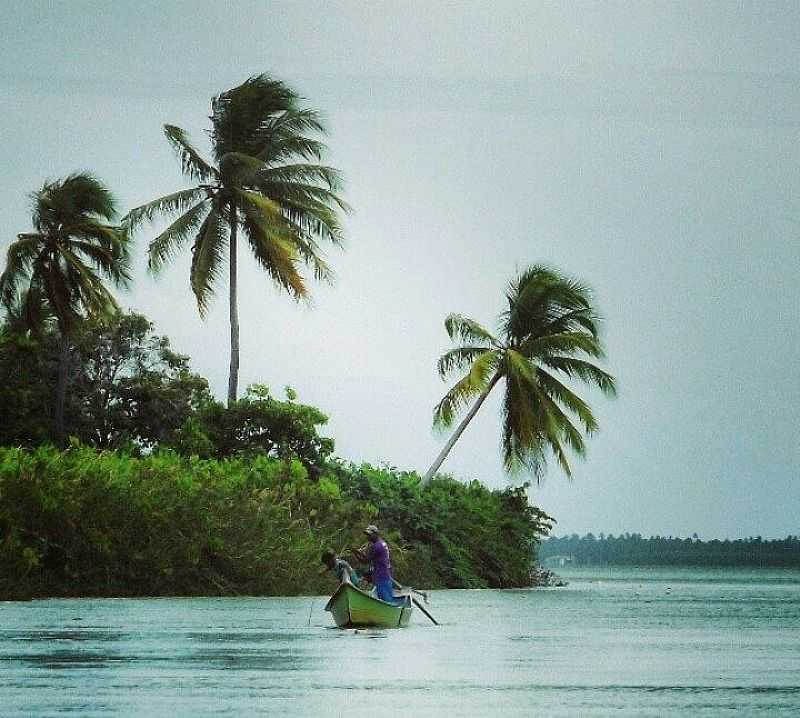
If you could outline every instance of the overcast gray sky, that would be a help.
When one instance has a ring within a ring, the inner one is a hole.
[[[531,498],[558,519],[557,533],[595,531],[714,536],[781,535],[800,532],[800,409],[800,288],[800,5],[793,3],[724,3],[330,2],[72,2],[2,2],[0,58],[0,207],[2,248],[29,225],[27,194],[46,179],[89,168],[113,188],[125,209],[186,185],[160,129],[165,121],[185,128],[204,146],[210,97],[255,73],[266,72],[290,83],[329,117],[331,163],[343,170],[354,215],[347,220],[348,250],[330,255],[338,274],[337,286],[314,288],[314,307],[297,306],[273,289],[245,255],[241,265],[242,385],[262,381],[278,391],[287,384],[328,413],[340,456],[425,470],[445,439],[431,432],[431,409],[446,388],[436,376],[435,359],[449,345],[441,322],[453,310],[490,323],[501,309],[504,286],[516,270],[536,261],[553,264],[593,285],[605,321],[609,368],[618,378],[621,396],[614,402],[592,397],[602,426],[570,484],[554,466]],[[186,256],[156,281],[145,273],[144,248],[153,231],[137,237],[137,284],[121,303],[148,315],[223,396],[229,363],[225,288],[206,322],[199,320],[188,282]],[[499,455],[498,397],[483,408],[443,468],[459,476],[504,486]]]

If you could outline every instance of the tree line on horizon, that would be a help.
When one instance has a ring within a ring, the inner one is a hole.
[[[550,560],[559,563],[562,558],[572,565],[621,566],[709,566],[732,567],[739,566],[800,567],[800,535],[790,535],[782,539],[763,539],[759,536],[740,539],[724,539],[700,540],[696,534],[686,538],[655,536],[645,537],[637,533],[615,536],[601,534],[597,537],[590,533],[582,537],[577,534],[560,537],[551,536],[538,547],[537,553],[539,561],[547,565]]]
[[[306,298],[309,289],[303,271],[310,270],[317,279],[330,279],[333,272],[322,256],[322,244],[341,245],[344,239],[341,218],[350,208],[340,195],[340,172],[323,163],[325,126],[318,111],[301,106],[299,95],[282,82],[259,74],[211,99],[210,136],[213,161],[206,159],[181,128],[167,123],[163,129],[191,186],[135,207],[117,221],[120,210],[110,190],[90,173],[77,173],[46,183],[33,195],[32,232],[21,233],[8,248],[6,266],[0,278],[0,298],[7,314],[3,330],[56,337],[58,349],[53,397],[52,434],[57,446],[67,446],[68,391],[76,359],[78,338],[87,325],[113,324],[121,311],[108,285],[120,290],[130,285],[130,248],[134,232],[159,217],[172,220],[148,245],[148,268],[156,274],[190,242],[192,259],[189,280],[201,317],[205,315],[227,267],[230,323],[230,363],[227,403],[231,409],[239,398],[238,246],[241,235],[258,265],[277,286],[296,299]],[[493,333],[475,320],[451,313],[444,326],[457,346],[438,360],[442,379],[457,371],[463,374],[434,409],[434,425],[449,428],[472,401],[470,409],[421,482],[427,485],[495,385],[504,383],[501,441],[504,467],[510,474],[521,469],[539,478],[551,454],[569,477],[568,450],[581,457],[585,450],[584,435],[592,435],[599,426],[588,404],[576,394],[570,382],[589,383],[611,397],[617,392],[614,378],[595,363],[604,357],[599,321],[589,287],[545,265],[533,265],[511,280],[506,293],[507,307]]]

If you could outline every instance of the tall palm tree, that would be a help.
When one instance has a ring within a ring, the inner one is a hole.
[[[456,442],[495,386],[504,380],[502,443],[504,466],[509,473],[524,468],[539,477],[545,466],[546,453],[549,448],[569,477],[571,471],[564,446],[583,456],[585,449],[584,438],[574,422],[580,423],[587,435],[599,428],[590,408],[563,380],[579,380],[596,386],[607,395],[616,395],[615,379],[590,361],[605,356],[598,334],[598,320],[593,310],[589,288],[551,269],[535,264],[511,281],[506,295],[508,307],[500,316],[498,332],[496,336],[474,320],[453,313],[444,323],[450,338],[461,345],[444,354],[437,363],[442,379],[454,372],[468,370],[434,409],[434,424],[440,427],[451,427],[457,415],[471,400],[475,401],[423,479],[422,485],[428,484]]]
[[[320,254],[320,240],[341,244],[342,234],[338,213],[349,209],[337,193],[341,184],[338,171],[320,163],[326,148],[316,137],[326,132],[318,112],[298,106],[299,97],[283,83],[260,74],[212,99],[210,136],[215,165],[203,158],[182,129],[173,125],[164,125],[165,136],[179,156],[184,174],[196,183],[192,187],[161,197],[131,211],[125,219],[132,228],[159,215],[179,215],[149,246],[149,268],[156,274],[191,237],[193,241],[190,281],[201,316],[205,315],[228,255],[231,353],[228,393],[228,403],[235,401],[238,393],[239,353],[239,330],[237,292],[237,243],[240,230],[257,262],[278,286],[298,299],[307,295],[306,279],[300,273],[302,265],[310,266],[317,278],[331,278],[332,272]]]
[[[30,330],[38,330],[49,315],[53,317],[60,336],[60,352],[54,416],[57,441],[63,446],[65,436],[64,415],[71,335],[78,324],[88,318],[105,318],[118,309],[116,302],[103,280],[110,280],[116,287],[125,287],[130,279],[129,270],[128,235],[124,227],[111,224],[117,215],[115,201],[110,191],[89,173],[74,173],[61,180],[49,182],[31,196],[33,205],[32,220],[34,232],[20,234],[8,249],[6,266],[0,278],[0,298],[6,307],[16,307],[16,313]]]

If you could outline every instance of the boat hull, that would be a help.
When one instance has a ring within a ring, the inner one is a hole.
[[[413,607],[410,596],[401,596],[397,599],[403,601],[401,605],[393,605],[376,598],[348,583],[342,583],[326,605],[325,610],[331,613],[336,624],[339,628],[364,627],[397,628],[408,626],[413,612]]]

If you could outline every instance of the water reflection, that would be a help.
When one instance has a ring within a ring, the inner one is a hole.
[[[187,639],[209,642],[229,642],[233,643],[240,642],[244,643],[249,642],[259,642],[257,643],[282,641],[283,642],[292,642],[305,640],[309,639],[307,635],[299,632],[255,631],[242,632],[222,631],[204,631],[200,632],[189,632],[185,634]]]
[[[118,644],[126,639],[126,634],[120,631],[110,630],[105,627],[84,626],[77,628],[27,630],[19,629],[6,629],[0,632],[0,651],[0,664],[10,665],[16,663],[25,664],[33,668],[59,670],[81,668],[100,668],[131,660],[109,644]],[[76,643],[78,647],[65,647]]]
[[[202,649],[193,653],[189,662],[195,662],[212,669],[255,671],[296,671],[308,666],[308,656],[285,652],[283,648],[263,649],[232,648],[214,650]]]
[[[47,652],[39,653],[18,654],[9,658],[0,655],[0,661],[7,660],[19,661],[25,663],[34,668],[51,669],[59,670],[81,668],[101,668],[116,664],[131,662],[133,658],[124,656],[115,652],[99,653],[95,652],[60,649]]]
[[[10,630],[0,631],[0,644],[5,641],[114,641],[123,640],[124,633],[105,630],[96,630],[88,627],[80,630],[71,629],[65,630],[41,630],[37,631],[23,630]]]

